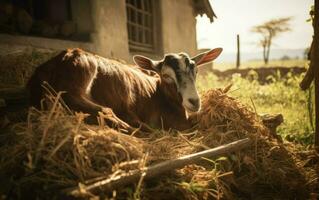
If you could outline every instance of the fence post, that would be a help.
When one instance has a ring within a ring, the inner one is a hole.
[[[313,23],[314,33],[314,45],[312,51],[315,51],[311,53],[311,62],[313,63],[314,69],[314,74],[315,82],[314,80],[315,86],[315,124],[316,122],[315,131],[315,146],[318,150],[319,148],[319,0],[315,0],[314,13],[314,19]]]
[[[238,33],[237,36],[237,53],[236,68],[238,69],[240,66],[240,37]]]

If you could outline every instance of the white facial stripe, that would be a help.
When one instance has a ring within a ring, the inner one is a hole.
[[[178,63],[179,61],[179,66],[180,70],[185,72],[187,70],[185,60],[186,59],[181,56],[179,56]]]
[[[183,103],[182,103],[184,107],[188,110],[192,110],[192,111],[196,110],[196,111],[200,108],[191,104],[191,102],[189,102],[189,99],[198,100],[199,102],[199,95],[196,88],[195,83],[195,81],[191,79],[186,79],[184,83],[185,83],[184,86],[180,91],[183,99]],[[200,106],[199,104],[198,106]]]

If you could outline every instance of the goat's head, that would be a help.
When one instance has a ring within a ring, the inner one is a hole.
[[[139,66],[145,69],[154,70],[159,74],[161,78],[161,82],[170,96],[177,101],[179,101],[188,112],[197,112],[200,108],[200,100],[198,92],[195,85],[196,82],[197,68],[201,65],[211,62],[221,54],[223,48],[216,48],[203,53],[197,55],[191,58],[185,53],[173,54],[166,54],[162,60],[156,61],[146,57],[139,55],[133,57],[135,63]]]

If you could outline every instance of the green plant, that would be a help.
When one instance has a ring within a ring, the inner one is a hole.
[[[310,116],[313,115],[311,103],[311,99],[314,96],[299,89],[299,84],[303,76],[304,75],[293,75],[289,73],[284,77],[278,72],[273,76],[266,77],[271,82],[267,84],[261,84],[257,81],[258,77],[254,72],[250,72],[251,75],[247,78],[243,78],[238,74],[234,74],[231,79],[224,80],[220,80],[211,73],[205,76],[200,76],[198,80],[198,86],[200,91],[203,92],[209,88],[224,87],[231,83],[233,84],[232,88],[228,94],[236,98],[248,106],[253,107],[252,102],[253,101],[255,105],[257,113],[261,114],[264,113],[281,113],[284,117],[284,123],[280,125],[277,131],[282,137],[288,140],[304,144],[305,145],[312,145],[314,141],[313,129],[311,123]]]

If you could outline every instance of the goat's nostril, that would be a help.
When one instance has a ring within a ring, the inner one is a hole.
[[[199,99],[195,99],[191,98],[187,100],[194,106],[197,107],[199,106]]]

